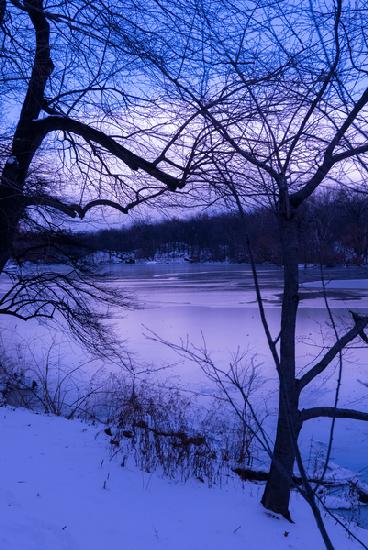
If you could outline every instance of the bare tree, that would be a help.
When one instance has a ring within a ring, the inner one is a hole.
[[[125,215],[138,205],[158,200],[165,192],[183,188],[186,178],[187,154],[180,154],[182,128],[189,129],[193,116],[167,100],[162,105],[158,89],[148,70],[148,54],[137,46],[139,28],[145,29],[144,10],[140,11],[133,2],[92,2],[88,0],[66,0],[56,4],[43,0],[8,0],[0,4],[1,47],[0,56],[0,85],[2,109],[2,127],[0,143],[0,271],[5,277],[6,289],[0,303],[0,311],[24,319],[35,317],[48,320],[60,315],[83,342],[101,349],[112,340],[99,321],[98,314],[90,315],[90,304],[101,299],[116,304],[126,302],[125,298],[108,291],[79,270],[64,251],[63,259],[71,268],[65,273],[29,273],[7,269],[7,261],[15,255],[13,247],[17,233],[26,227],[32,231],[50,229],[49,237],[70,218],[99,218],[96,209],[113,209]]]
[[[368,7],[364,1],[358,3],[337,1],[327,5],[316,0],[305,5],[295,2],[233,4],[225,1],[187,3],[184,17],[181,3],[160,3],[156,9],[157,17],[180,29],[180,39],[174,47],[177,57],[162,55],[151,60],[160,72],[168,94],[200,111],[204,126],[197,140],[191,177],[195,182],[193,196],[206,194],[209,202],[221,201],[236,207],[242,212],[260,202],[272,205],[278,221],[284,275],[280,328],[277,335],[271,334],[254,266],[254,273],[259,309],[271,354],[279,377],[279,415],[270,473],[262,501],[265,507],[289,518],[290,482],[296,457],[301,468],[297,442],[304,421],[319,417],[368,419],[368,413],[335,407],[319,407],[300,410],[300,398],[304,389],[327,369],[342,350],[357,338],[367,342],[368,316],[352,313],[352,327],[343,334],[310,369],[302,374],[296,359],[296,324],[300,299],[298,263],[300,256],[298,217],[302,207],[318,189],[327,186],[333,188],[341,181],[345,187],[365,185],[367,152],[367,116],[368,90],[366,83],[368,64],[367,34],[364,22]],[[169,42],[167,32],[158,37],[160,52],[168,52]],[[247,239],[247,227],[238,239]]]
[[[138,21],[141,16],[134,3],[113,3],[81,1],[67,1],[49,5],[42,0],[18,1],[2,2],[1,11],[2,43],[0,84],[6,112],[3,116],[1,183],[0,190],[1,270],[10,256],[15,231],[26,209],[52,209],[71,217],[83,217],[95,207],[112,207],[125,214],[139,204],[160,196],[168,189],[173,191],[183,187],[185,179],[185,163],[181,165],[178,150],[170,161],[171,151],[180,139],[180,125],[184,123],[186,128],[190,122],[167,101],[161,107],[156,86],[150,81],[143,54],[136,45]],[[32,185],[32,174],[42,175],[49,185],[41,189]],[[167,127],[169,118],[175,116],[175,131]],[[118,27],[120,33],[118,38],[113,31]]]

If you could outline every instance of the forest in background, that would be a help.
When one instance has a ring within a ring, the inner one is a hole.
[[[185,258],[193,262],[205,261],[246,263],[250,261],[244,234],[247,230],[256,263],[270,262],[277,265],[282,264],[277,221],[273,208],[259,207],[251,210],[243,220],[236,212],[212,214],[202,213],[187,219],[174,218],[158,222],[149,221],[137,222],[128,227],[85,232],[64,232],[52,231],[30,232],[20,231],[14,245],[13,257],[16,261],[61,262],[71,256],[78,260],[89,257],[96,252],[104,252],[115,254],[123,261]],[[342,191],[333,193],[322,193],[310,200],[300,212],[298,221],[300,248],[299,263],[306,264],[345,265],[363,265],[368,263],[368,196]]]

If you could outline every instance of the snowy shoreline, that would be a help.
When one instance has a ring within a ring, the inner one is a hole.
[[[229,481],[226,486],[209,488],[195,480],[184,484],[163,479],[157,474],[144,473],[130,466],[121,467],[118,457],[110,459],[107,439],[101,428],[78,421],[33,413],[28,410],[3,407],[0,412],[0,426],[3,448],[0,458],[0,498],[1,516],[0,547],[9,550],[79,550],[123,547],[128,550],[145,550],[157,548],[169,550],[202,550],[207,547],[216,550],[227,548],[233,550],[284,549],[305,550],[308,540],[308,548],[323,549],[323,544],[310,511],[299,495],[293,495],[292,506],[293,524],[266,512],[259,503],[262,485]],[[329,518],[324,519],[337,550],[359,547],[347,534]],[[368,544],[368,531],[353,527],[354,533]]]

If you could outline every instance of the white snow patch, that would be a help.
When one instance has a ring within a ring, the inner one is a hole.
[[[119,455],[109,461],[108,439],[101,428],[61,418],[35,414],[23,409],[0,408],[0,432],[2,448],[0,455],[0,548],[5,550],[99,550],[103,549],[146,550],[162,549],[167,550],[238,550],[283,549],[306,550],[310,548],[323,550],[324,546],[308,507],[299,496],[293,496],[292,513],[295,524],[267,513],[259,504],[262,486],[248,483],[243,490],[240,482],[230,482],[226,488],[209,488],[195,481],[185,484],[177,483],[130,468],[119,466]],[[325,519],[336,550],[352,549],[357,547],[333,521]],[[367,544],[368,531],[355,529]]]
[[[12,155],[7,159],[6,164],[11,165],[18,165],[18,162],[15,156],[13,155]]]

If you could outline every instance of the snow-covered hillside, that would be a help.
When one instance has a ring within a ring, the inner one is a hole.
[[[226,550],[287,549],[318,550],[324,547],[309,510],[300,497],[294,496],[292,511],[295,524],[268,514],[258,503],[262,487],[249,483],[243,489],[240,482],[232,481],[224,488],[208,488],[196,480],[186,484],[177,483],[120,464],[118,454],[110,461],[109,442],[102,428],[60,418],[36,414],[24,409],[14,409],[3,407],[0,411],[0,550],[198,550]],[[333,521],[325,520],[337,550],[359,548]],[[357,530],[364,543],[368,544],[368,531]]]

